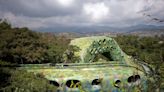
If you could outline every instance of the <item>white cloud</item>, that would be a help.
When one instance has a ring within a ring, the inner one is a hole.
[[[30,17],[22,15],[16,15],[10,12],[3,12],[3,14],[0,10],[0,18],[2,17],[8,20],[12,25],[12,26],[17,27],[28,27],[28,28],[36,30],[42,28],[47,28],[51,27],[51,28],[55,26],[70,26],[79,24],[77,22],[76,24],[77,18],[74,18],[76,17],[78,16],[73,16],[75,17],[73,18],[70,16],[62,16],[46,17],[36,17],[38,18],[34,17]]]
[[[87,17],[88,15],[90,19],[95,22],[100,21],[101,21],[106,18],[109,14],[109,8],[102,2],[98,3],[100,2],[96,3],[90,3],[84,4],[83,9],[85,15],[86,13]]]
[[[68,7],[66,6],[71,6],[73,4],[74,0],[57,0],[58,3],[63,6]]]
[[[120,26],[124,27],[125,26],[129,26],[141,24],[158,24],[151,20],[151,18],[144,16],[142,11],[155,17],[162,19],[164,19],[164,11],[163,13],[164,7],[164,1],[162,0],[109,0],[13,0],[0,0],[0,18],[7,18],[14,26],[18,26],[22,27],[25,26],[33,29],[46,28],[60,25],[61,26],[86,26],[95,25],[116,26],[114,27]]]
[[[43,20],[41,19],[43,18],[33,18],[21,15],[19,16],[17,16],[10,12],[5,12],[1,15],[0,16],[4,16],[2,17],[5,18],[9,20],[14,27],[27,27],[33,29],[37,29],[43,27],[41,28],[48,26],[46,25],[45,25]]]

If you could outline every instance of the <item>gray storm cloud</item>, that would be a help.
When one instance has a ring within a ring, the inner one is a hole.
[[[151,23],[154,24],[158,25],[158,23],[154,23],[149,17],[143,15],[145,14],[162,19],[163,19],[164,13],[164,1],[162,0],[0,0],[0,18],[6,18],[15,26],[26,26],[33,29],[44,28],[46,28],[56,26],[87,26],[91,25],[116,26],[130,26],[134,25]]]

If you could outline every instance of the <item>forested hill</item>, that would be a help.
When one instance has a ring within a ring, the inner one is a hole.
[[[70,40],[71,39],[68,39],[63,36],[56,36],[50,33],[41,33],[32,31],[27,28],[14,28],[6,21],[0,21],[0,72],[0,92],[51,92],[56,89],[53,85],[51,85],[47,79],[46,80],[42,74],[40,74],[34,75],[33,73],[29,73],[23,70],[17,70],[13,67],[5,67],[7,66],[11,66],[19,64],[31,64],[52,63],[56,63],[63,62],[63,60],[62,56],[64,52],[68,47],[67,47]]]
[[[21,64],[28,63],[38,63],[57,62],[62,62],[61,57],[63,53],[66,49],[70,40],[62,36],[56,36],[50,33],[41,33],[32,31],[27,28],[12,28],[10,24],[5,21],[1,21],[0,24],[0,39],[1,37],[0,44],[0,58],[1,60],[13,63],[17,63]]]

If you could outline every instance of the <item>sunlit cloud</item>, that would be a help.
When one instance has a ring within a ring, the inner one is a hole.
[[[61,5],[65,7],[71,6],[73,4],[74,0],[57,0],[57,2]]]
[[[90,19],[95,22],[100,21],[101,21],[109,15],[109,8],[102,2],[98,3],[88,3],[83,6],[83,10],[86,15],[89,16]]]

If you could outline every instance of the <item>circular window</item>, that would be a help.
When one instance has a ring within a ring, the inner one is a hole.
[[[70,88],[79,88],[77,87],[81,86],[81,84],[79,80],[69,80],[66,82],[66,86]]]
[[[55,85],[53,86],[59,87],[60,86],[58,82],[50,80],[50,82],[49,80],[50,84]]]
[[[140,78],[140,76],[139,75],[135,75],[135,80],[139,80]]]
[[[136,82],[138,80],[140,80],[140,75],[136,75],[134,76],[130,76],[127,81],[129,82],[127,83]]]
[[[116,88],[120,88],[121,81],[120,80],[116,80],[114,84],[114,85]]]
[[[101,82],[101,80],[99,79],[95,79],[92,81],[92,85],[99,85]]]
[[[135,82],[135,77],[134,76],[130,76],[127,81],[129,82],[127,83]]]

